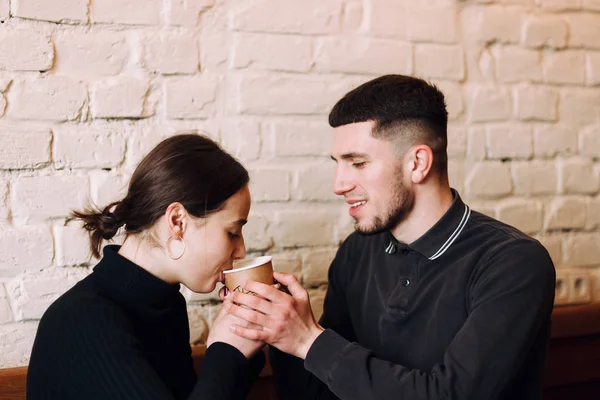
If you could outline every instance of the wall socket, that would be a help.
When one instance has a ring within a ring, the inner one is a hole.
[[[572,269],[568,270],[557,270],[556,273],[555,306],[581,304],[590,303],[592,300],[592,278],[588,271],[577,269]]]

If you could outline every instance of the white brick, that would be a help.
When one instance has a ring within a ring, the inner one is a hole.
[[[545,228],[549,230],[556,229],[575,229],[584,228],[586,223],[586,209],[587,203],[584,197],[561,197],[555,199],[549,204],[545,219]]]
[[[77,126],[67,126],[64,125],[54,128],[54,148],[53,155],[56,168],[109,168],[117,166],[123,161],[126,144],[124,138],[120,135],[108,129],[89,128]]]
[[[268,216],[251,212],[247,223],[243,229],[243,234],[247,251],[264,251],[270,248],[273,244],[273,238],[268,234],[267,229],[269,225],[269,221]]]
[[[7,114],[15,119],[49,120],[58,122],[79,119],[87,99],[87,92],[85,84],[66,77],[52,76],[47,77],[13,82],[8,99],[10,106]]]
[[[501,203],[497,209],[497,218],[501,221],[515,227],[525,233],[529,234],[539,232],[542,228],[542,205],[537,201],[518,199],[510,199]]]
[[[370,3],[370,32],[375,36],[406,40],[408,39],[407,25],[409,20],[407,7],[404,2],[393,0],[381,0]]]
[[[297,279],[301,279],[301,275],[302,265],[301,260],[299,256],[296,251],[287,251],[283,252],[277,253],[272,253],[273,259],[273,267],[275,271],[280,272],[291,274],[295,275]]]
[[[447,136],[448,143],[447,144],[447,153],[449,158],[458,158],[463,159],[467,153],[467,142],[468,136],[466,127],[460,126],[452,126],[452,125],[448,127]]]
[[[1,93],[5,93],[8,89],[8,88],[11,84],[13,80],[11,77],[5,76],[0,76],[0,91]]]
[[[345,5],[343,10],[342,31],[345,32],[355,32],[359,31],[365,19],[364,7],[361,1],[351,2],[353,1],[348,1]]]
[[[8,19],[10,15],[10,7],[9,0],[0,0],[0,21],[4,21]]]
[[[415,46],[415,72],[417,75],[429,78],[440,78],[461,81],[465,75],[465,68],[464,55],[461,46],[447,46],[432,44],[421,44]],[[444,63],[439,61],[444,59]]]
[[[2,94],[0,92],[0,117],[4,116],[6,110],[7,104],[6,97]]]
[[[209,331],[209,327],[205,317],[205,313],[207,312],[206,307],[199,307],[191,305],[187,307],[187,311],[189,324],[190,338],[190,344],[195,345],[205,345],[208,337]],[[218,299],[218,294],[215,298]]]
[[[514,186],[514,195],[530,196],[554,194],[557,193],[558,179],[555,161],[533,161],[531,162],[515,162],[511,163]]]
[[[54,59],[54,49],[52,44],[48,35],[39,31],[28,24],[24,24],[15,28],[4,26],[0,31],[0,70],[19,71],[46,71],[52,67]]]
[[[561,265],[563,259],[562,252],[562,245],[563,243],[562,236],[552,235],[545,235],[543,236],[537,237],[541,244],[545,247],[549,254],[555,266]]]
[[[577,126],[584,126],[599,122],[600,117],[600,94],[599,90],[574,89],[570,90],[562,90],[559,108],[559,115],[562,123]]]
[[[260,134],[259,125],[256,121],[235,120],[229,118],[221,122],[220,131],[222,140],[222,144],[225,150],[229,152],[239,159],[245,161],[255,160],[259,158],[261,150],[261,139]]]
[[[335,170],[335,164],[331,161],[327,161],[326,163],[322,163],[304,166],[297,171],[294,181],[293,190],[293,199],[301,201],[334,201],[338,198],[333,192],[333,178]]]
[[[469,98],[469,119],[473,122],[479,122],[496,121],[508,119],[511,114],[511,99],[510,93],[507,88],[503,87],[475,86],[471,91]]]
[[[13,316],[12,311],[10,307],[7,295],[3,284],[0,284],[0,325],[13,321]]]
[[[96,76],[117,75],[122,71],[127,61],[129,52],[126,36],[122,33],[103,30],[64,30],[54,35],[53,39],[58,56],[55,62],[54,71],[58,74],[73,76]]]
[[[495,81],[496,72],[495,69],[495,61],[488,46],[481,44],[468,44],[464,49],[468,74],[468,78],[470,82],[486,82]]]
[[[231,10],[231,16],[232,26],[235,30],[257,32],[271,32],[313,34],[331,34],[339,31],[340,17],[342,13],[342,0],[336,0],[307,0],[300,2],[282,2],[278,0],[258,0],[251,3],[243,2],[235,2]]]
[[[9,276],[15,276],[25,270],[34,270],[38,271],[51,265],[53,258],[53,241],[49,227],[45,226],[36,226],[31,225],[17,229],[10,226],[4,226],[0,231],[0,276],[4,277]]]
[[[496,41],[503,43],[518,43],[521,35],[522,15],[517,10],[497,5],[489,6],[468,6],[464,8],[461,13],[461,22],[464,34],[470,40],[479,43],[486,43]]]
[[[2,356],[0,359],[0,368],[8,368],[19,367],[28,365],[31,351],[35,337],[38,322],[29,321],[22,323],[13,323],[0,325],[0,352]]]
[[[600,187],[599,177],[594,174],[592,161],[578,158],[559,160],[560,181],[562,193],[569,194],[593,194],[597,192]]]
[[[472,126],[468,128],[467,151],[467,158],[470,160],[480,161],[485,159],[487,154],[487,133],[483,127],[474,127]]]
[[[0,226],[8,223],[9,216],[8,193],[8,181],[0,179]]]
[[[63,0],[58,4],[49,1],[41,0],[12,0],[12,16],[20,18],[57,22],[74,21],[80,21],[87,22],[88,4],[90,0]],[[97,0],[93,2],[99,1],[102,2],[102,0]]]
[[[160,34],[153,33],[142,37],[143,55],[143,64],[149,71],[164,74],[192,74],[198,72],[199,68],[199,52],[198,43],[195,37],[189,34],[158,33]]]
[[[581,8],[581,4],[582,0],[540,0],[542,10],[557,11],[569,11],[578,10]]]
[[[192,78],[171,78],[165,81],[166,116],[171,119],[208,118],[214,111],[214,104],[217,93],[217,83],[215,79],[207,76],[201,76]]]
[[[167,22],[172,25],[191,26],[198,26],[201,13],[214,5],[214,0],[169,0],[167,7]]]
[[[348,90],[349,82],[329,79],[322,76],[276,75],[267,76],[257,75],[245,75],[238,78],[234,85],[235,92],[231,94],[237,99],[236,112],[243,114],[297,114],[301,115],[320,114],[326,114],[330,109]]]
[[[414,42],[456,43],[457,39],[458,25],[456,16],[457,12],[456,6],[448,7],[451,3],[438,7],[428,1],[427,7],[420,7],[418,2],[409,2],[409,6],[404,15],[406,19],[407,39]],[[379,21],[374,20],[373,23],[378,25]],[[427,20],[427,24],[422,22]]]
[[[570,34],[569,47],[586,47],[600,49],[600,14],[583,13],[579,14],[570,14],[566,16],[570,26]]]
[[[557,113],[559,96],[558,92],[553,89],[545,87],[528,85],[515,88],[515,103],[516,113],[519,119],[526,121],[530,120],[545,121],[556,121],[558,117]]]
[[[89,236],[79,223],[73,222],[65,226],[62,222],[53,225],[53,233],[55,240],[56,255],[55,258],[55,265],[62,266],[72,266],[84,264],[89,262],[91,258]]]
[[[12,299],[14,306],[14,312],[18,321],[34,319],[40,319],[48,307],[61,295],[86,276],[88,272],[86,268],[57,268],[46,270],[40,273],[26,273],[20,281],[13,280],[7,284],[7,290]]]
[[[50,150],[51,134],[49,130],[45,129],[27,129],[1,126],[0,129],[0,169],[18,169],[39,168],[47,165],[50,161]]]
[[[544,54],[543,68],[544,70],[544,81],[549,83],[558,84],[573,84],[580,85],[585,83],[585,63],[583,51],[571,50],[567,51],[553,52],[548,52]]]
[[[487,198],[492,198],[501,197],[510,194],[512,190],[512,186],[509,165],[501,162],[490,161],[488,162],[482,162],[475,164],[466,177],[466,188],[468,193],[473,196]]]
[[[361,73],[379,75],[393,73],[410,74],[412,70],[412,54],[411,45],[383,39],[355,38],[350,39],[327,38],[318,42],[315,58],[316,62],[315,66],[318,71],[350,73]]]
[[[334,227],[337,223],[335,214],[324,210],[315,210],[314,207],[309,206],[304,210],[294,210],[278,212],[276,215],[275,221],[269,228],[269,233],[275,238],[275,245],[282,248],[289,247],[327,246],[334,244]]]
[[[272,146],[270,150],[272,154],[280,157],[299,156],[327,156],[331,153],[332,137],[332,129],[324,119],[317,122],[307,121],[276,121],[270,122],[265,125],[265,131],[270,133]]]
[[[450,185],[460,193],[464,193],[464,188],[466,172],[466,164],[465,160],[459,159],[449,159],[448,162],[448,177]]]
[[[582,6],[584,10],[599,11],[600,11],[600,0],[582,0],[583,2]]]
[[[600,234],[596,233],[579,233],[567,237],[565,240],[565,247],[564,260],[567,265],[580,267],[587,266],[597,266],[600,259]]]
[[[126,195],[129,182],[129,178],[122,175],[118,175],[111,171],[92,171],[90,175],[91,198],[93,203],[99,207],[103,207],[115,201],[123,199]]]
[[[541,58],[540,53],[534,50],[524,49],[513,47],[495,47],[493,51],[494,56],[497,60],[496,69],[499,80],[506,83],[525,81],[530,81],[537,82],[542,80]]]
[[[502,159],[506,158],[513,159],[526,159],[531,157],[533,153],[533,139],[531,127],[524,125],[510,125],[496,125],[488,126],[487,133],[487,155],[489,159]]]
[[[250,188],[253,201],[257,202],[276,201],[288,201],[290,198],[290,179],[289,172],[274,167],[272,168],[258,168],[250,171]]]
[[[26,221],[68,216],[73,208],[79,208],[83,206],[88,198],[89,185],[87,177],[75,176],[39,176],[37,177],[18,177],[12,182],[11,201],[13,208],[13,218]]]
[[[130,77],[121,76],[117,78],[112,78],[94,83],[91,88],[90,101],[91,99],[91,113],[93,118],[139,118],[147,116],[145,109],[147,95],[149,91],[149,84],[146,80]]]
[[[429,81],[434,84],[444,95],[446,102],[446,107],[448,114],[448,119],[451,121],[457,120],[464,113],[464,103],[462,91],[462,86],[459,82],[443,81],[433,79]]]
[[[586,224],[585,228],[590,230],[600,228],[600,197],[596,197],[588,200],[586,211]]]
[[[590,85],[600,85],[600,52],[588,52],[586,56],[586,72],[587,78],[586,82]]]
[[[163,6],[162,2],[154,0],[92,0],[90,6],[90,18],[92,23],[109,23],[139,25],[159,25],[161,10]]]
[[[334,248],[327,248],[325,249],[316,249],[304,253],[302,259],[302,273],[303,271],[302,281],[304,285],[315,286],[328,282],[328,271],[331,263],[335,257],[336,251]]]
[[[524,22],[522,33],[521,43],[529,47],[537,48],[547,46],[553,48],[563,48],[567,46],[568,26],[563,18],[551,16],[533,16],[527,18]]]
[[[552,125],[547,125],[545,126],[540,126],[535,128],[534,133],[534,153],[536,157],[545,157],[552,158],[558,155],[571,155],[577,153],[577,135],[574,129],[567,127]]]
[[[600,158],[600,123],[584,128],[579,134],[579,153],[584,156],[587,156],[593,158]]]
[[[239,69],[246,68],[265,70],[269,70],[299,72],[308,72],[313,65],[312,44],[312,40],[306,37],[291,35],[257,34],[250,33],[238,33],[233,37],[232,54],[232,66]],[[287,55],[282,58],[282,54]]]

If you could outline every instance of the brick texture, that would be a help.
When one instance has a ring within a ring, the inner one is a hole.
[[[582,266],[600,278],[600,0],[384,0],[226,1],[204,0],[0,0],[0,319],[0,368],[27,364],[38,319],[53,300],[88,273],[97,260],[90,257],[86,234],[68,216],[71,210],[89,203],[102,206],[124,197],[134,167],[159,141],[181,131],[203,133],[216,140],[248,168],[253,204],[243,233],[249,255],[274,255],[276,268],[297,275],[310,293],[316,317],[321,313],[330,263],[339,245],[355,228],[342,201],[332,193],[334,163],[329,159],[333,134],[326,118],[334,103],[349,90],[377,76],[392,73],[417,75],[435,84],[445,95],[450,123],[448,131],[449,182],[473,208],[505,221],[542,241],[559,270]],[[194,294],[184,291],[190,306],[191,340],[203,341],[219,308],[217,292]],[[600,283],[593,298],[600,303]]]

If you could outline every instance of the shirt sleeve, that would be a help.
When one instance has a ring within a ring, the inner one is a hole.
[[[528,356],[535,341],[540,336],[547,336],[554,298],[555,271],[547,252],[539,243],[527,240],[522,240],[493,254],[481,264],[470,291],[471,308],[466,321],[449,346],[444,357],[444,362],[436,365],[429,371],[412,369],[375,357],[372,351],[346,339],[330,328],[319,336],[307,354],[304,367],[326,384],[333,393],[343,400],[374,398],[383,399],[496,399],[503,394]]]
[[[73,397],[85,399],[138,400],[170,400],[175,398],[144,356],[142,345],[134,334],[133,329],[127,318],[115,307],[111,307],[99,302],[91,302],[85,306],[76,308],[86,310],[79,315],[73,314],[68,318],[78,318],[77,324],[82,330],[68,332],[63,341],[69,354],[68,358],[70,366]],[[215,343],[207,349],[198,381],[187,399],[194,400],[225,400],[245,398],[245,393],[240,393],[238,384],[248,378],[249,362],[236,348],[224,343]],[[85,314],[94,316],[87,318]]]

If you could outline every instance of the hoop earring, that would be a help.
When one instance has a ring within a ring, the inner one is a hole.
[[[175,257],[171,254],[169,246],[170,242],[175,238],[172,236],[170,236],[167,241],[166,244],[166,251],[169,257],[173,260],[177,260],[181,258],[185,252],[186,248],[186,245],[183,239],[183,238],[178,239],[174,239],[177,241],[181,241],[183,244],[183,250],[179,256]]]

